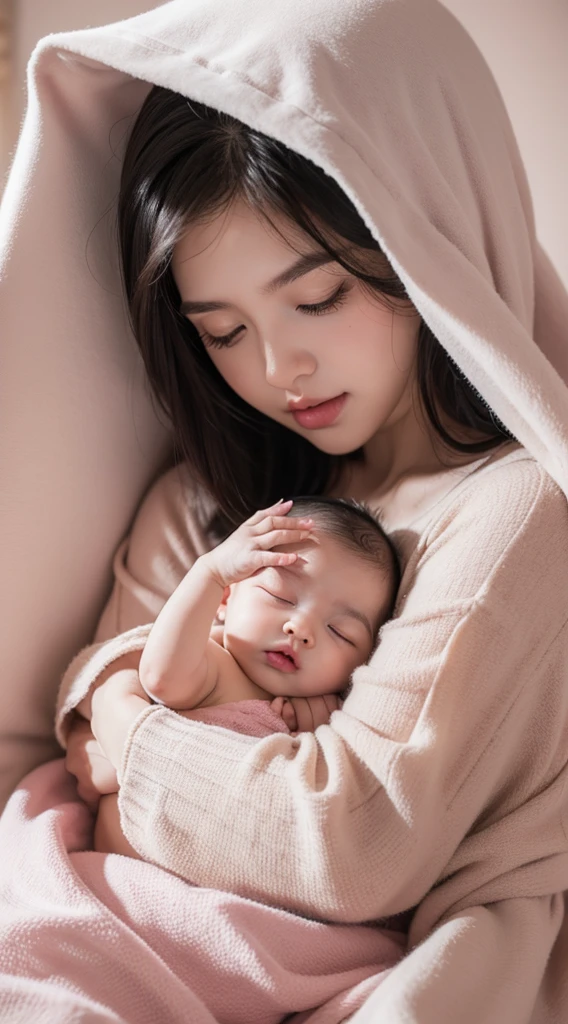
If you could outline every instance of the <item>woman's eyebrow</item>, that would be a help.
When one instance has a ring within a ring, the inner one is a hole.
[[[289,284],[310,272],[324,265],[335,262],[334,258],[326,252],[314,251],[302,255],[289,267],[260,289],[262,294],[270,294]],[[230,303],[219,301],[199,301],[184,300],[180,305],[180,314],[184,315],[204,313],[223,309],[232,308]]]
[[[335,261],[334,257],[323,251],[314,250],[312,252],[300,255],[297,261],[276,277],[260,290],[264,294],[270,294],[289,284],[315,269]]]

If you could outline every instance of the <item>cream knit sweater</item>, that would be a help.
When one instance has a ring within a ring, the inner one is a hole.
[[[124,834],[142,856],[202,886],[219,888],[334,922],[370,922],[415,908],[409,929],[413,953],[374,994],[380,1019],[403,1021],[402,1005],[412,1006],[416,1021],[499,1022],[556,1020],[538,1010],[531,1016],[531,1003],[563,917],[562,891],[568,877],[567,749],[568,745],[568,507],[560,488],[522,447],[511,443],[454,474],[447,494],[414,521],[392,531],[405,567],[395,617],[382,628],[379,646],[368,665],[356,670],[346,705],[313,735],[275,735],[259,740],[183,719],[167,708],[150,707],[131,728],[121,767],[119,803]],[[67,670],[58,699],[58,735],[63,743],[70,710],[111,659],[144,644],[148,625],[195,557],[209,546],[203,527],[206,511],[184,486],[178,470],[171,470],[152,487],[127,538],[115,555],[115,586],[101,619],[95,644],[80,652]],[[557,972],[552,960],[545,985],[567,985],[562,997],[568,999],[568,971]],[[420,964],[429,963],[427,986]]]

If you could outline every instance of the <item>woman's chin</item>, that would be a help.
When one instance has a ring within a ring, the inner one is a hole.
[[[318,436],[314,430],[312,437],[305,438],[315,447],[319,450],[329,455],[342,456],[352,454],[361,448],[365,444],[365,439],[361,438],[354,439],[345,435],[343,437],[337,436],[324,436],[323,431]]]

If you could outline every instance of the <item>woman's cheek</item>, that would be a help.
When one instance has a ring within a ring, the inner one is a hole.
[[[216,354],[211,357],[217,370],[229,386],[245,401],[252,405],[256,406],[258,400],[261,396],[261,384],[255,358],[250,354],[244,354],[242,350],[239,358],[234,358],[234,349],[229,352]]]

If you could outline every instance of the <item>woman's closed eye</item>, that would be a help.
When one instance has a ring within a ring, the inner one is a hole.
[[[309,315],[320,315],[326,312],[334,311],[342,305],[346,298],[348,289],[345,281],[340,285],[328,299],[316,304],[309,304],[299,305],[297,308]]]
[[[335,311],[342,305],[345,300],[348,290],[346,282],[343,282],[334,292],[331,297],[319,303],[313,304],[305,304],[295,307],[299,310],[308,315],[316,316]],[[226,348],[235,343],[239,334],[243,329],[243,325],[239,325],[234,331],[229,334],[221,336],[213,336],[203,329],[200,335],[201,340],[207,347]]]

